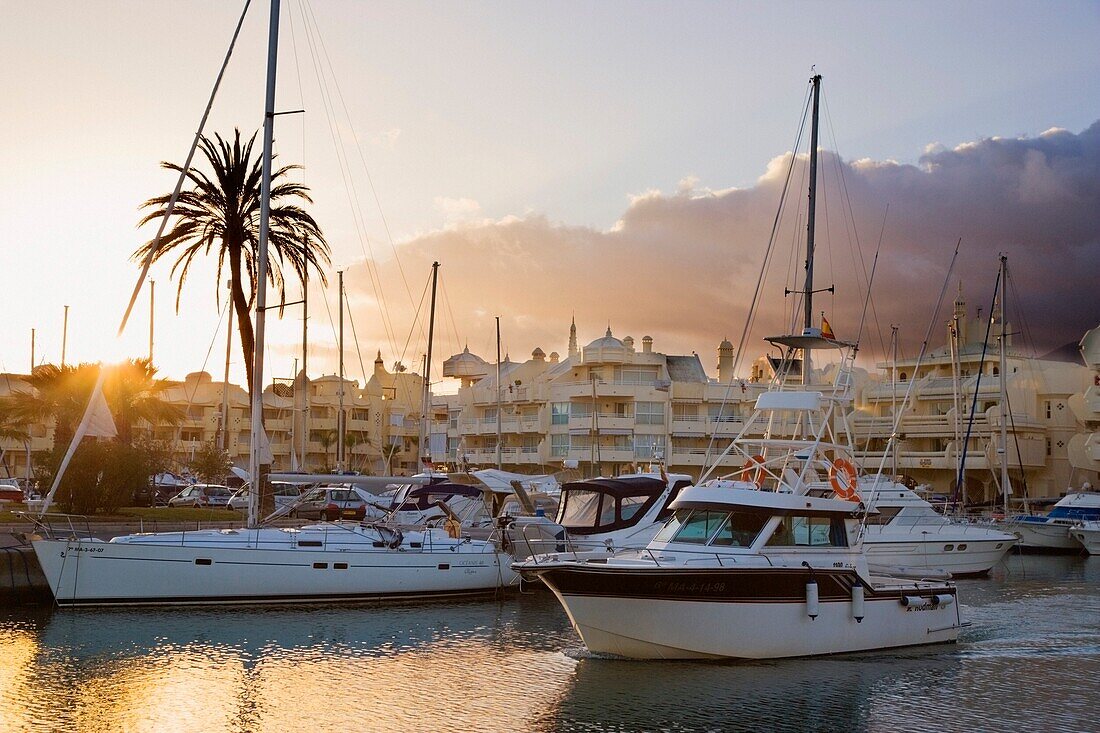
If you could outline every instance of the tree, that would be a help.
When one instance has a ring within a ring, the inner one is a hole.
[[[215,442],[211,441],[195,452],[193,459],[189,462],[188,467],[200,480],[206,483],[223,482],[228,475],[233,464],[228,452],[218,446]]]
[[[138,358],[110,368],[104,382],[104,394],[115,421],[119,442],[128,446],[134,443],[133,427],[136,421],[144,421],[155,427],[159,424],[176,425],[184,418],[184,411],[164,400],[164,392],[171,384],[166,380],[156,378],[157,368],[146,358]]]
[[[240,130],[235,130],[232,143],[215,134],[215,141],[203,136],[199,144],[211,170],[210,175],[192,168],[186,176],[195,187],[181,191],[173,211],[174,225],[166,232],[155,252],[153,240],[140,247],[131,257],[140,262],[152,253],[153,262],[170,253],[177,254],[171,273],[179,275],[176,308],[190,267],[198,254],[215,255],[217,260],[216,299],[220,304],[223,270],[228,267],[232,305],[235,309],[250,392],[252,379],[254,336],[250,314],[257,292],[257,278],[262,155],[252,156],[255,134],[242,145]],[[296,201],[312,203],[307,186],[287,180],[287,175],[301,166],[283,166],[272,173],[270,201],[268,282],[278,290],[280,309],[285,300],[284,267],[289,267],[301,282],[308,279],[310,266],[317,271],[323,284],[327,281],[321,266],[330,264],[330,249],[318,224]],[[138,224],[143,225],[163,217],[171,195],[150,198],[141,208],[152,209]],[[181,165],[162,161],[161,167],[181,173]]]
[[[58,366],[51,364],[43,364],[35,368],[25,381],[31,387],[31,391],[15,390],[3,400],[2,408],[7,420],[13,425],[26,427],[34,423],[54,422],[54,445],[69,445],[87,406],[98,375],[98,365],[92,364]]]

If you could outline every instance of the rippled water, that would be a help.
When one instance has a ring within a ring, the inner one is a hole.
[[[586,653],[555,599],[544,591],[498,601],[441,605],[252,609],[91,611],[7,610],[0,613],[0,731],[471,731],[661,731],[777,730],[786,731],[1100,731],[1096,697],[1100,683],[1100,559],[1012,557],[988,579],[959,582],[965,618],[973,623],[957,645],[898,652],[761,663],[634,662],[596,658]]]

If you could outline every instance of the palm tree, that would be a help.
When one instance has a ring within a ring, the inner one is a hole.
[[[262,162],[261,155],[251,156],[256,134],[242,144],[240,130],[235,130],[232,144],[215,133],[215,140],[202,136],[200,146],[212,171],[211,176],[192,168],[186,173],[194,188],[181,192],[173,210],[174,226],[162,237],[156,251],[152,240],[133,253],[133,259],[141,261],[152,253],[153,262],[172,251],[178,254],[170,273],[179,277],[176,305],[178,311],[180,297],[190,266],[199,253],[217,257],[216,299],[220,303],[223,269],[228,268],[232,303],[236,313],[249,387],[251,393],[254,335],[249,315],[256,297]],[[300,200],[312,204],[307,186],[286,180],[286,176],[301,166],[282,166],[272,174],[270,201],[268,282],[278,290],[280,313],[285,299],[284,267],[289,267],[301,283],[308,279],[311,265],[318,273],[323,284],[327,283],[322,266],[330,264],[330,251],[321,229],[309,213],[294,202]],[[150,198],[141,208],[154,209],[140,221],[139,227],[164,216],[171,195]],[[182,172],[181,165],[162,161],[162,168]]]
[[[59,366],[51,364],[43,364],[34,368],[33,372],[25,380],[32,391],[17,390],[4,398],[2,408],[8,422],[16,426],[27,426],[36,423],[54,422],[54,444],[68,446],[87,406],[98,375],[98,365],[87,364]]]
[[[177,425],[185,415],[180,408],[165,401],[164,392],[170,385],[166,380],[156,378],[157,369],[146,357],[130,360],[115,367],[110,367],[104,382],[104,395],[115,421],[119,442],[129,446],[133,443],[133,424],[140,420],[155,428],[159,424]]]

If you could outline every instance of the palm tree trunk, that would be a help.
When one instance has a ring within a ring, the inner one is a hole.
[[[255,342],[248,301],[243,290],[241,269],[242,265],[240,247],[230,246],[229,250],[231,277],[231,296],[236,315],[244,360],[249,394],[252,394],[253,364]]]

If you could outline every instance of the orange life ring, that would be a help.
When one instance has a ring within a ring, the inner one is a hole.
[[[754,455],[747,460],[743,465],[740,474],[741,481],[749,481],[753,483],[758,487],[762,486],[765,474],[764,464],[765,460],[762,455]]]
[[[842,499],[850,501],[859,501],[857,478],[858,474],[853,464],[845,459],[841,458],[834,461],[829,471],[829,479],[836,496]]]

